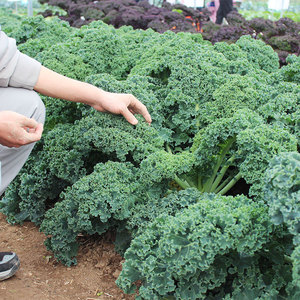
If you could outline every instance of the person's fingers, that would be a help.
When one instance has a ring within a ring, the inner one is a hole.
[[[38,122],[31,118],[24,117],[24,120],[23,118],[22,123],[23,127],[27,128],[31,128],[35,129],[38,125]]]
[[[148,111],[146,111],[146,112],[142,114],[148,124],[151,124],[152,120],[150,115]]]
[[[34,128],[24,127],[24,130],[26,130],[26,132],[30,133],[34,133],[35,131],[35,129]]]
[[[22,119],[22,123],[24,131],[23,134],[22,144],[26,145],[37,141],[41,139],[41,137],[43,130],[43,124],[38,123],[38,122],[31,118],[24,117],[24,119]]]
[[[41,138],[43,130],[43,124],[41,123],[39,123],[36,129],[36,134]]]
[[[43,124],[37,123],[35,130],[32,129],[26,130],[25,135],[25,143],[28,144],[34,142],[35,142],[41,139],[42,134],[43,130]]]
[[[152,120],[150,115],[146,107],[146,106],[136,99],[135,100],[131,108],[130,109],[137,113],[141,114],[143,116],[147,123],[151,124]]]
[[[138,121],[134,116],[129,110],[128,108],[125,108],[121,113],[124,117],[130,124],[135,125],[139,122]]]
[[[150,124],[152,122],[151,117],[146,106],[132,95],[131,96],[131,103],[130,103],[128,108],[134,111],[134,113],[137,113],[143,116],[146,121],[146,122]]]

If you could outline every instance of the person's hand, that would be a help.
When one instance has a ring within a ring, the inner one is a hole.
[[[28,118],[20,114],[10,111],[0,111],[0,144],[9,147],[14,147],[18,148],[18,147],[38,141],[41,137],[43,129],[43,124],[37,123],[34,119]]]
[[[43,66],[42,65],[38,80],[34,88],[34,90],[44,95],[52,97],[86,104],[91,106],[97,110],[102,112],[106,112],[123,115],[127,121],[133,125],[137,125],[138,121],[133,114],[141,114],[150,125],[151,121],[151,117],[145,105],[144,105],[131,94],[126,94],[110,93],[90,84],[69,78],[53,71]]]
[[[102,96],[101,94],[101,98],[95,100],[95,103],[91,104],[92,107],[99,111],[103,112],[107,112],[115,114],[119,114],[123,115],[126,120],[133,125],[137,125],[138,121],[133,114],[141,114],[145,119],[147,123],[151,124],[151,117],[145,105],[143,104],[131,94],[125,94],[111,93],[101,90]]]

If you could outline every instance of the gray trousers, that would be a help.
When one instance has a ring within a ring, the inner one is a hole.
[[[8,87],[9,88],[0,88],[0,111],[13,111],[35,120],[40,123],[44,123],[45,119],[45,106],[37,93],[33,91],[25,89]],[[33,143],[17,148],[10,148],[0,145],[1,178],[0,195],[1,196],[9,184],[16,176],[26,161],[35,144]]]

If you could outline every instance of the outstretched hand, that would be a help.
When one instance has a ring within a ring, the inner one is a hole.
[[[131,94],[122,94],[112,93],[101,91],[103,95],[100,101],[96,99],[94,104],[91,104],[92,107],[99,111],[103,112],[107,112],[115,114],[119,114],[123,115],[126,120],[133,125],[137,125],[138,121],[133,114],[141,114],[145,119],[147,123],[151,124],[151,117],[145,105],[143,104]]]
[[[21,146],[29,144],[40,140],[43,130],[43,124],[38,123],[34,119],[28,118],[20,114],[10,111],[0,111],[0,144],[9,147],[14,147],[18,148]]]
[[[122,94],[106,92],[93,85],[66,77],[47,68],[42,65],[38,80],[34,88],[37,92],[54,98],[58,98],[81,103],[87,104],[99,111],[123,115],[129,123],[136,125],[138,121],[133,114],[141,114],[150,125],[151,121],[151,117],[145,105],[144,105],[131,94]]]

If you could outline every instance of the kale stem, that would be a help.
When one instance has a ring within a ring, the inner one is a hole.
[[[228,177],[223,181],[221,185],[220,185],[214,190],[211,191],[217,194],[220,190],[221,190],[232,180],[234,176],[230,176]]]
[[[293,259],[289,256],[288,255],[284,255],[284,260],[289,263],[293,263]]]
[[[215,180],[216,177],[219,169],[225,157],[232,145],[236,140],[236,139],[235,135],[234,137],[228,139],[225,146],[221,152],[219,156],[216,164],[214,168],[212,176],[211,176],[205,184],[205,189],[207,192],[211,192],[212,190],[212,185]]]
[[[198,179],[197,182],[198,180],[197,189],[201,191],[203,190],[202,179],[202,175],[201,177],[199,173],[198,175]]]
[[[177,184],[184,189],[190,188],[191,187],[188,182],[185,181],[180,179],[178,176],[174,176],[176,177],[174,179]]]
[[[220,192],[217,194],[223,195],[229,191],[236,183],[238,180],[242,178],[242,174],[240,173],[238,173]]]
[[[189,179],[185,180],[180,179],[176,174],[174,179],[177,184],[184,189],[190,188],[191,187],[195,187],[197,188],[196,184],[191,181],[193,180]],[[169,145],[170,144],[166,144],[166,148],[167,152],[172,154],[172,151]]]
[[[169,145],[170,144],[166,144],[166,150],[170,153],[172,154],[172,151]]]
[[[186,181],[191,187],[193,187],[197,188],[197,186],[191,178],[186,178],[185,182]]]
[[[234,155],[228,159],[225,163],[221,170],[220,170],[219,174],[216,178],[214,182],[212,183],[211,190],[212,192],[215,191],[219,184],[222,180],[225,175],[226,172],[231,165],[232,163],[235,159],[235,155]]]

